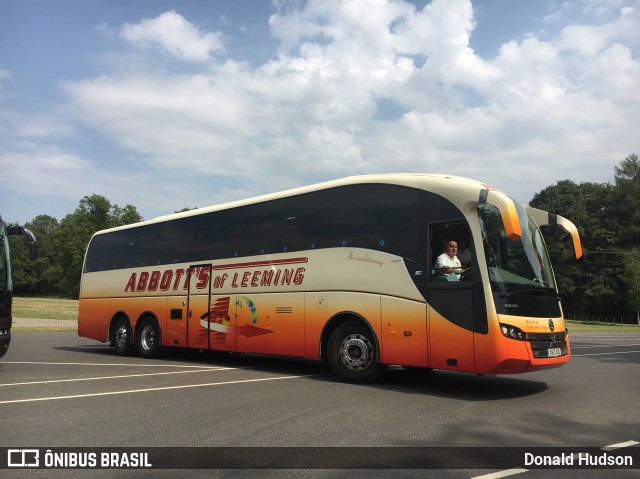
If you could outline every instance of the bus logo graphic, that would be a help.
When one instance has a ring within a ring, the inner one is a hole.
[[[20,467],[24,468],[39,467],[40,464],[39,459],[39,449],[8,449],[7,462],[7,467]]]
[[[246,303],[251,313],[251,319],[253,324],[256,324],[257,320],[257,311],[254,304],[250,299],[246,297],[242,297],[241,299],[237,300],[235,304],[238,309],[241,310],[243,306],[243,300],[245,304]],[[239,315],[237,312],[234,316],[236,319]]]
[[[236,325],[232,325],[228,312],[230,303],[230,297],[224,297],[216,300],[212,306],[210,311],[203,314],[200,318],[200,326],[212,332],[250,337],[273,333],[271,330],[254,326],[257,321],[257,311],[255,305],[249,298],[243,297],[235,302],[234,306],[240,309],[245,302],[251,314],[251,322],[254,324]],[[234,313],[234,319],[237,319],[240,315]]]
[[[230,322],[228,312],[230,301],[230,297],[224,297],[216,300],[208,314],[210,320],[213,321],[220,320],[221,323],[228,325]],[[208,313],[205,313],[201,319],[206,319]]]
[[[554,323],[552,319],[549,319],[549,327],[551,332],[553,332],[555,328]]]

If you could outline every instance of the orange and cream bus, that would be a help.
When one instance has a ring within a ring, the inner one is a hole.
[[[401,174],[352,177],[246,200],[175,214],[94,234],[84,260],[79,307],[78,335],[110,343],[117,353],[156,357],[163,348],[189,348],[323,359],[340,379],[367,383],[378,378],[387,364],[478,373],[518,373],[560,366],[570,359],[570,348],[553,272],[539,228],[542,224],[557,224],[571,234],[577,257],[582,255],[577,228],[565,218],[520,205],[503,193],[477,181],[445,175]],[[465,250],[459,252],[460,266],[443,270],[434,267],[438,257],[452,241]]]

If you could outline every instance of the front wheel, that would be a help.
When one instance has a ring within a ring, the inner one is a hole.
[[[137,346],[140,356],[151,359],[159,356],[161,349],[161,335],[159,327],[156,321],[150,318],[144,318],[139,327],[139,332],[137,336]]]
[[[361,321],[348,321],[337,328],[330,337],[328,345],[328,362],[333,372],[340,378],[347,381],[357,383],[368,383],[373,382],[381,376],[386,368],[378,362],[375,340],[372,332]]]

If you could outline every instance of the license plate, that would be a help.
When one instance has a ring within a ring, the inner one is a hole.
[[[557,357],[562,355],[562,351],[561,348],[549,348],[551,349],[547,349],[548,357]]]

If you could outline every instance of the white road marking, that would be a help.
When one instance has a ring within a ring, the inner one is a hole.
[[[200,384],[161,387],[155,388],[148,388],[131,390],[84,394],[64,396],[60,396],[37,398],[0,401],[0,404],[25,403],[30,402],[46,401],[66,399],[70,399],[94,397],[103,396],[149,392],[168,390],[182,389],[203,387],[245,383],[270,381],[311,377],[317,375],[303,375],[299,376],[285,376],[243,380],[230,381]]]
[[[526,472],[529,470],[522,468],[513,468],[515,469],[510,469],[480,476],[476,476],[470,479],[496,479],[510,476]]]
[[[222,367],[218,368],[211,368],[195,370],[179,371],[140,374],[120,375],[112,376],[94,377],[84,378],[66,379],[56,380],[38,381],[14,383],[0,384],[0,387],[28,385],[47,384],[69,382],[93,381],[98,380],[113,379],[155,376],[204,372],[219,371],[232,370],[237,368],[227,368]]]
[[[584,354],[572,355],[572,357],[596,356],[601,355],[610,355],[623,354],[640,353],[640,349],[636,351],[624,351],[605,353],[588,353]]]
[[[640,445],[640,442],[635,441],[633,440],[632,440],[624,442],[603,447],[602,450],[606,451],[610,451],[622,448],[631,447],[636,445]]]
[[[571,346],[571,349],[578,349],[599,348],[606,348],[621,347],[640,346],[640,342],[639,344],[627,344],[609,345],[579,346]]]
[[[187,365],[178,365],[170,363],[158,363],[154,364],[140,363],[92,363],[60,362],[48,362],[26,361],[0,361],[0,365],[5,364],[25,364],[48,365],[65,365],[88,366],[104,366],[137,367],[161,367],[184,368],[198,368],[202,369],[211,368],[218,368],[218,366]]]

